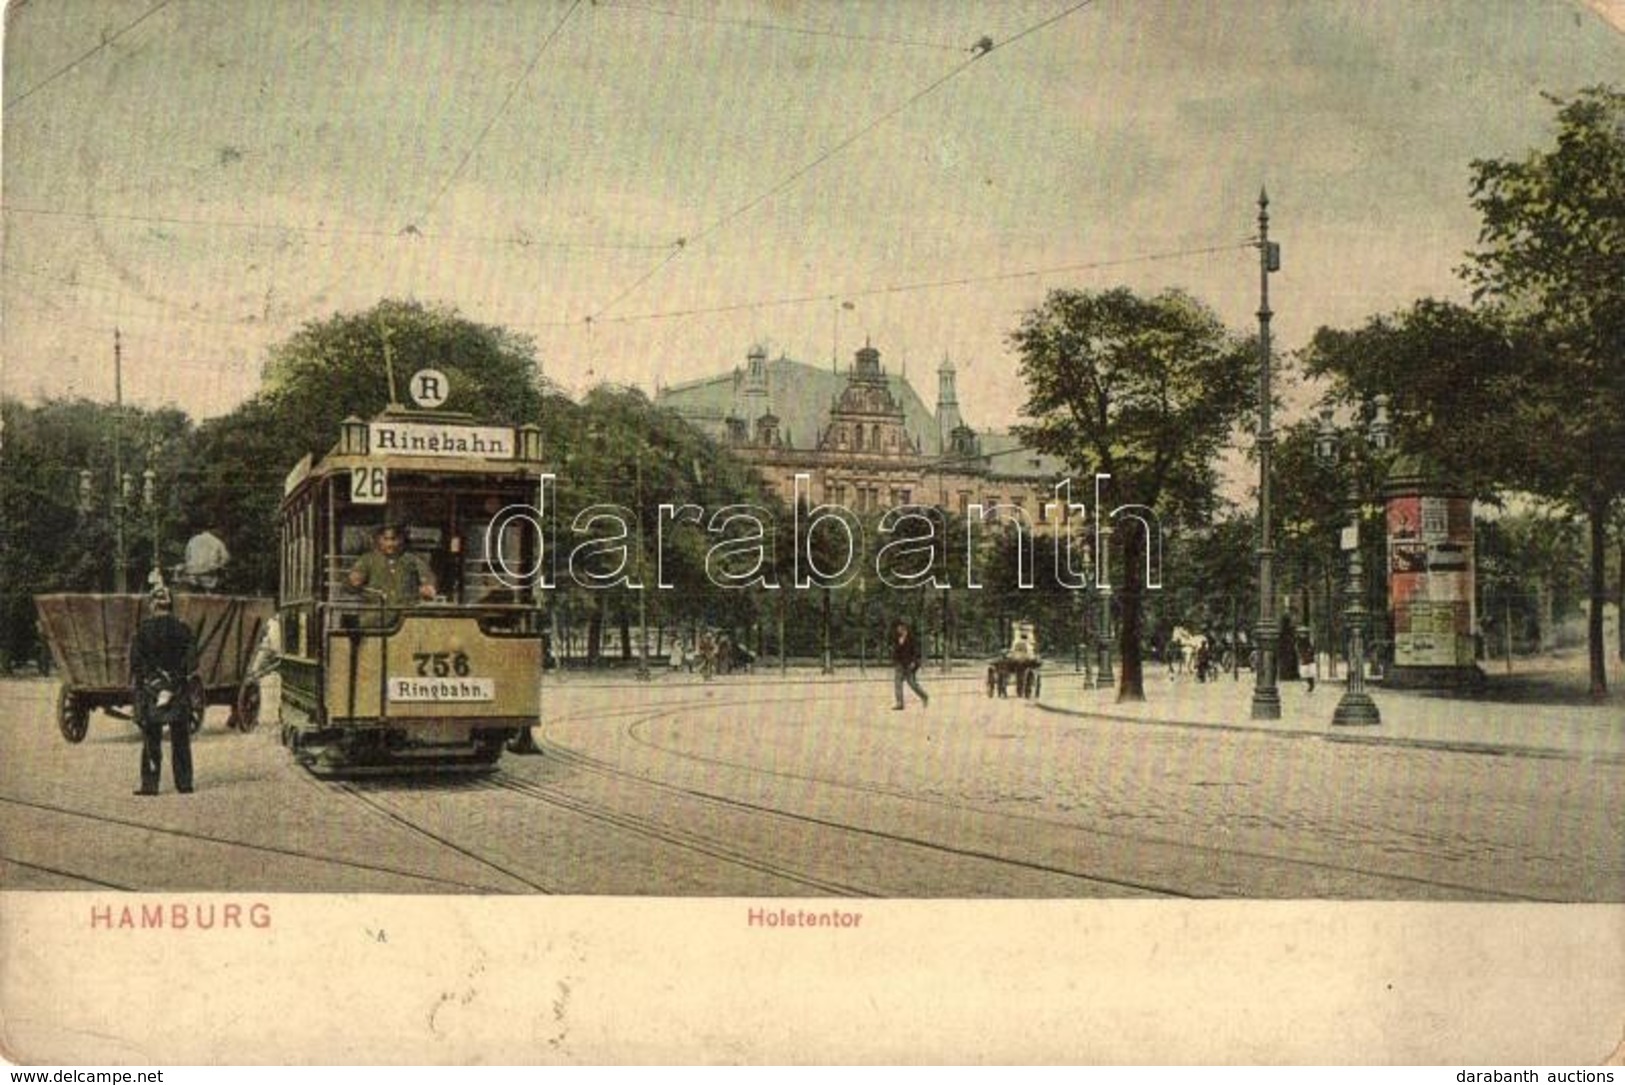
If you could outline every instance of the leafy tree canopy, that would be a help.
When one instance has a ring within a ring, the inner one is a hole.
[[[1031,447],[1062,458],[1079,474],[1098,472],[1112,476],[1104,515],[1121,503],[1150,507],[1163,519],[1184,523],[1205,522],[1219,503],[1217,464],[1243,414],[1255,404],[1256,392],[1247,344],[1228,332],[1213,312],[1188,294],[1172,290],[1147,298],[1120,287],[1100,293],[1054,290],[1010,336],[1029,393],[1017,433]],[[1141,659],[1141,561],[1126,549],[1150,544],[1138,531],[1117,531],[1115,538],[1120,557],[1113,566],[1122,570],[1119,700],[1144,699]]]
[[[1184,520],[1203,520],[1217,503],[1217,463],[1243,413],[1255,404],[1256,390],[1244,343],[1229,333],[1211,310],[1186,293],[1170,290],[1149,299],[1122,288],[1096,293],[1058,289],[1026,316],[1011,338],[1029,394],[1023,412],[1027,420],[1015,432],[1032,447],[1063,458],[1080,474],[1098,471],[1112,475],[1112,493],[1123,501],[1157,507]]]
[[[447,374],[453,392],[445,408],[471,413],[484,422],[517,424],[540,416],[541,390],[533,343],[504,329],[471,321],[450,308],[412,301],[384,300],[365,312],[340,314],[307,325],[270,350],[261,391],[255,398],[276,420],[289,445],[298,450],[290,464],[306,451],[321,454],[336,441],[340,422],[350,414],[368,420],[391,403],[389,370],[392,366],[398,401],[408,405],[406,381],[418,369],[433,368]]]

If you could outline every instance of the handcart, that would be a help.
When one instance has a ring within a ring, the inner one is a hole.
[[[55,594],[35,596],[41,627],[61,678],[56,717],[64,739],[77,744],[87,737],[90,712],[97,708],[118,719],[134,719],[130,658],[131,643],[139,623],[151,614],[148,596],[132,594]],[[274,615],[274,602],[268,598],[178,593],[173,596],[175,616],[191,628],[196,646],[196,671],[188,678],[193,732],[200,730],[208,704],[230,705],[229,727],[247,732],[257,724],[260,704],[258,680],[266,672],[254,665],[261,640]]]
[[[1035,698],[1040,694],[1042,661],[1037,650],[1036,628],[1032,622],[1018,621],[1012,624],[1012,645],[1002,654],[989,661],[986,683],[988,697],[1007,697],[1012,684],[1017,698]]]

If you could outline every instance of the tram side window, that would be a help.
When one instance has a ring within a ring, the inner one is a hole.
[[[462,529],[461,601],[473,604],[518,603],[525,601],[524,585],[528,579],[525,575],[535,565],[534,546],[527,540],[534,532],[527,521],[511,520],[503,524],[500,532],[492,534],[493,519],[487,515],[467,522]]]
[[[281,540],[281,597],[285,602],[309,599],[311,580],[311,562],[313,550],[311,510],[308,504],[292,509],[284,518],[280,534]]]

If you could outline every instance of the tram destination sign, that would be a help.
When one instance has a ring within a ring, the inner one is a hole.
[[[478,457],[490,459],[514,459],[516,454],[515,431],[505,427],[447,425],[411,422],[375,421],[369,427],[369,453],[375,455],[406,455],[440,457]]]
[[[392,702],[486,702],[495,700],[495,680],[488,677],[441,677],[425,678],[402,676],[391,676],[388,681],[388,699]]]

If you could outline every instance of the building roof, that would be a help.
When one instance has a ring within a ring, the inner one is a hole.
[[[820,434],[849,379],[849,371],[836,372],[781,356],[766,362],[768,395],[758,403],[779,418],[778,431],[787,450],[815,451]],[[727,419],[732,411],[744,421],[747,433],[754,433],[756,419],[748,416],[746,368],[741,365],[726,373],[661,388],[655,400],[661,406],[671,408],[713,437],[724,438]],[[1035,480],[1056,478],[1066,473],[1066,461],[1025,449],[1016,436],[1005,431],[979,431],[980,461],[994,475]],[[940,457],[947,444],[947,432],[940,433],[936,416],[909,382],[896,373],[883,374],[890,390],[903,409],[905,427],[924,457]]]
[[[848,373],[834,373],[827,367],[815,366],[780,356],[767,362],[768,389],[767,404],[780,421],[779,430],[788,448],[813,450],[832,406],[847,385]],[[657,405],[672,408],[711,435],[720,437],[730,411],[744,412],[745,369],[741,367],[723,374],[662,388],[656,396]],[[903,409],[905,427],[925,455],[936,455],[940,446],[935,415],[909,383],[897,374],[885,373],[887,385]],[[753,431],[755,419],[743,417],[748,427]]]

